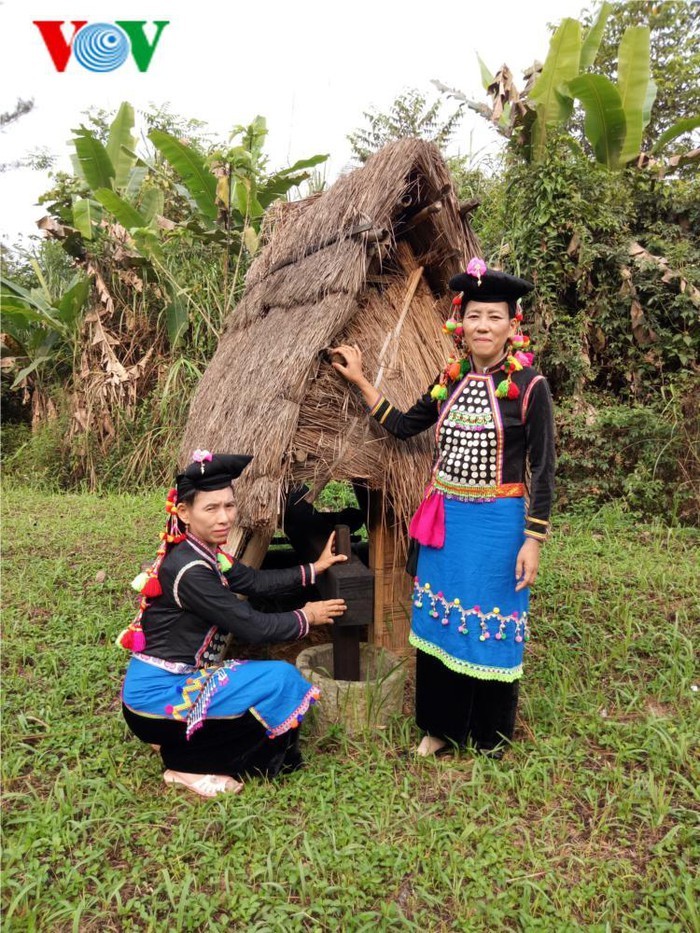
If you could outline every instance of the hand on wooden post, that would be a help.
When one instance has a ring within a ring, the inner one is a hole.
[[[335,563],[347,561],[347,556],[342,554],[335,554],[335,532],[332,532],[325,546],[323,551],[319,557],[314,563],[315,569],[317,574],[322,573]]]
[[[303,606],[303,610],[311,626],[326,624],[331,622],[336,618],[344,614],[347,608],[345,601],[342,599],[331,599],[311,602]]]

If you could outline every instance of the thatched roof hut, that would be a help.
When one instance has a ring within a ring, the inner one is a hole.
[[[290,484],[307,483],[319,492],[328,481],[364,478],[374,495],[370,531],[385,537],[375,568],[400,566],[408,521],[418,504],[431,462],[432,437],[425,435],[402,444],[387,435],[366,417],[359,397],[331,367],[325,350],[341,341],[360,345],[368,376],[398,407],[408,408],[442,368],[452,349],[441,328],[452,303],[446,283],[479,249],[459,206],[448,171],[437,147],[415,138],[387,145],[362,167],[340,178],[328,191],[295,203],[278,203],[267,219],[267,243],[249,270],[244,296],[229,319],[216,352],[194,396],[180,452],[183,462],[196,447],[253,454],[255,458],[237,485],[242,531],[254,532],[258,554],[246,553],[247,559],[260,559],[278,522],[283,499]],[[396,543],[386,544],[396,527]]]

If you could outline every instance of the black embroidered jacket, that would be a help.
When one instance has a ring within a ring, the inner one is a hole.
[[[140,621],[147,642],[143,654],[169,661],[201,667],[219,660],[227,635],[232,634],[240,641],[253,644],[291,640],[306,637],[310,624],[302,610],[277,613],[260,612],[253,609],[248,601],[239,599],[236,593],[247,596],[280,594],[313,583],[315,579],[314,566],[309,564],[286,569],[255,570],[237,561],[224,575],[228,587],[223,583],[214,556],[188,539],[170,549],[161,566],[158,575],[163,594],[151,600]]]

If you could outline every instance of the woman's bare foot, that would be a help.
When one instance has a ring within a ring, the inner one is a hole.
[[[210,798],[222,793],[240,793],[243,789],[244,785],[229,776],[221,775],[206,775],[191,773],[178,772],[171,770],[166,770],[162,776],[166,784],[178,784],[203,797]]]
[[[447,745],[447,741],[426,735],[423,738],[417,749],[417,755],[421,757],[427,757],[435,754]]]

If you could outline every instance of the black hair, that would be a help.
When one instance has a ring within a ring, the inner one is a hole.
[[[192,505],[196,497],[198,490],[192,489],[186,493],[182,496],[178,495],[178,504]]]
[[[518,304],[517,300],[507,300],[509,319],[515,318],[518,308]],[[466,306],[469,301],[475,299],[463,296],[461,306],[461,312],[463,316]]]

